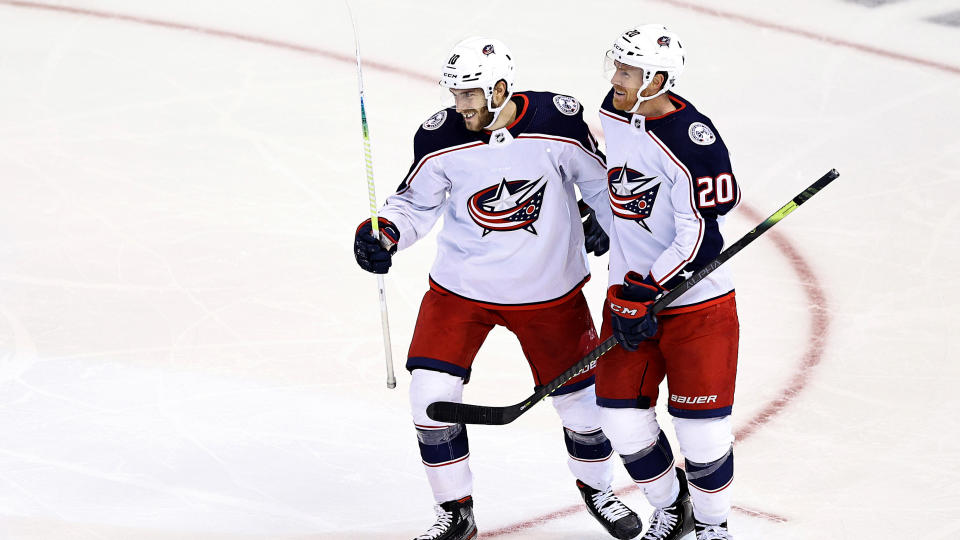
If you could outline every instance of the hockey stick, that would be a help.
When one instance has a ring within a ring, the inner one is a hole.
[[[368,125],[365,111],[364,98],[364,92],[358,35],[352,12],[349,3],[345,2],[347,7],[354,33],[359,91],[363,141],[363,148],[371,218],[372,236],[379,239],[379,227],[372,164],[372,157]],[[394,371],[384,280],[382,275],[378,273],[377,278],[378,285],[382,327],[387,376],[386,386],[391,389],[396,387],[396,381]]]
[[[532,395],[517,404],[500,407],[441,401],[431,403],[427,408],[427,415],[434,420],[444,422],[472,424],[503,425],[511,422],[572,378],[596,362],[598,358],[618,344],[612,335],[573,366],[545,385],[538,387]],[[702,280],[720,266],[839,176],[836,170],[832,169],[755,228],[731,245],[705,266],[657,300],[651,308],[653,313],[658,313]]]

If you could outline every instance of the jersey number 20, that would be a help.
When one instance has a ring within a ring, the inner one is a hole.
[[[698,206],[701,208],[710,208],[732,202],[736,197],[736,189],[732,175],[728,173],[719,174],[716,178],[710,177],[703,177],[697,178],[698,192]]]

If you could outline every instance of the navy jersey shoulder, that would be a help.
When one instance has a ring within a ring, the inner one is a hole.
[[[512,99],[518,104],[518,118],[508,128],[514,136],[524,133],[535,133],[559,136],[576,140],[591,149],[591,143],[589,129],[583,119],[583,108],[579,101],[571,96],[551,92],[523,91],[514,93]],[[486,142],[490,134],[468,131],[461,115],[453,108],[447,108],[437,112],[426,120],[419,128],[414,139],[414,164],[427,155],[444,149],[474,142]]]
[[[453,108],[445,108],[428,117],[421,125],[414,136],[414,158],[408,172],[397,189],[398,193],[403,191],[408,187],[409,183],[419,170],[420,165],[427,156],[441,151],[448,148],[455,147],[474,142],[480,142],[481,138],[478,134],[470,131],[466,128],[462,116]]]
[[[679,109],[663,117],[647,119],[647,129],[657,137],[689,171],[694,179],[705,176],[715,177],[721,174],[732,174],[728,150],[718,131],[710,119],[699,111],[688,101],[670,92],[669,97]]]
[[[651,117],[646,119],[646,128],[658,138],[690,172],[694,178],[702,176],[714,176],[724,173],[732,174],[727,147],[711,120],[685,99],[669,91],[668,96],[678,109],[662,117]],[[615,108],[613,104],[613,88],[604,97],[601,107],[604,113],[629,123],[633,115]]]
[[[431,116],[422,123],[414,138],[414,150],[415,156],[414,163],[418,162],[427,155],[443,149],[481,140],[477,134],[468,130],[465,125],[462,116],[451,107],[439,111]]]
[[[536,134],[561,137],[575,140],[587,150],[603,159],[603,155],[598,149],[596,141],[583,119],[583,108],[579,101],[569,95],[535,91],[514,92],[512,98],[518,106],[517,119],[507,128],[515,138],[524,134]],[[422,123],[414,138],[414,159],[406,176],[397,191],[404,191],[419,170],[419,166],[427,156],[452,148],[470,144],[486,144],[491,134],[487,132],[474,132],[467,129],[462,116],[452,107],[437,112]]]
[[[579,100],[569,95],[543,91],[525,91],[514,94],[528,101],[527,108],[517,125],[518,132],[551,135],[575,140],[592,152],[599,153],[596,146],[596,142],[583,118],[583,108]]]

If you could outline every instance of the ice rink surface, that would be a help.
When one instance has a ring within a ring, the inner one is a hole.
[[[99,0],[41,3],[0,0],[0,538],[32,540],[315,539],[411,538],[432,523],[432,503],[409,418],[403,362],[434,250],[432,237],[399,254],[386,281],[399,385],[386,390],[375,278],[358,269],[351,254],[354,229],[367,213],[352,32],[343,2],[173,0],[166,2]],[[737,539],[956,538],[960,533],[960,368],[958,363],[960,126],[960,4],[955,0],[762,2],[758,0],[598,2],[379,2],[356,0],[379,201],[396,188],[412,157],[412,134],[447,98],[434,82],[449,47],[468,34],[490,34],[509,43],[519,63],[518,88],[568,93],[581,99],[592,126],[607,85],[601,70],[602,55],[619,32],[636,22],[663,21],[683,36],[689,66],[675,89],[712,117],[730,148],[745,202],[728,221],[727,236],[736,239],[832,167],[841,178],[733,260],[743,334],[735,419],[737,468],[731,528]],[[607,539],[583,508],[566,466],[559,421],[547,403],[505,427],[470,427],[477,518],[483,539]],[[487,404],[516,403],[533,389],[520,349],[509,332],[496,330],[480,352],[465,400]],[[645,520],[650,510],[618,463],[616,487]],[[587,294],[597,315],[603,293],[605,259],[595,260]]]

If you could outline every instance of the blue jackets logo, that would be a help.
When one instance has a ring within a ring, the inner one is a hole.
[[[527,180],[507,181],[504,177],[499,184],[484,189],[471,196],[467,202],[470,217],[483,229],[483,237],[493,231],[510,231],[522,229],[536,235],[536,231],[533,224],[539,217],[543,202],[546,182],[542,176],[535,180]]]
[[[649,226],[644,222],[651,214],[660,185],[659,182],[651,186],[651,182],[655,180],[655,176],[647,176],[640,172],[629,168],[625,162],[623,167],[612,168],[608,172],[609,196],[614,217],[635,221],[649,232]]]

